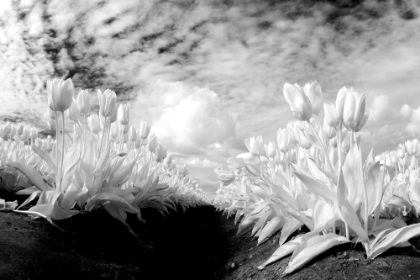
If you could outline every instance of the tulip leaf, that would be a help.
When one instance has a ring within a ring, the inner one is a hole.
[[[282,228],[285,222],[285,218],[280,216],[276,216],[272,218],[262,230],[259,236],[257,245],[259,245],[263,243],[268,240],[268,238]]]
[[[414,224],[397,229],[392,230],[386,229],[380,233],[378,235],[375,239],[371,244],[370,250],[370,254],[368,256],[369,259],[373,259],[375,258],[389,249],[407,241],[412,238],[416,236],[420,235],[420,224]],[[384,232],[386,234],[380,234]]]
[[[75,210],[64,209],[59,206],[56,204],[38,204],[25,211],[20,211],[15,210],[15,212],[38,216],[44,218],[54,220],[61,220],[69,218],[79,213],[79,211]]]
[[[35,145],[32,145],[32,147],[33,151],[45,161],[54,173],[57,173],[57,167],[56,165],[48,154],[43,151]]]
[[[313,221],[304,214],[294,209],[288,204],[277,198],[271,198],[271,200],[279,206],[284,211],[291,215],[304,224],[311,230],[315,229],[314,228],[314,226]]]
[[[378,161],[372,166],[371,167],[368,172],[368,176],[366,186],[366,190],[368,198],[368,214],[369,214],[373,213],[376,208],[381,202],[382,197],[383,193],[383,181],[381,167],[380,162]]]
[[[309,176],[305,174],[303,174],[303,170],[295,168],[298,167],[294,165],[292,166],[296,169],[295,170],[294,174],[299,178],[308,190],[325,199],[331,202],[331,203],[335,203],[337,202],[337,198],[335,194],[326,186],[321,182],[312,178]]]
[[[305,241],[298,245],[295,251],[300,247],[304,247],[299,253],[292,257],[286,269],[283,273],[283,275],[289,274],[302,267],[314,258],[320,254],[335,246],[346,243],[351,241],[342,236],[332,233],[321,236],[314,236]]]
[[[360,206],[361,206],[365,192],[364,185],[364,177],[362,167],[360,163],[361,161],[360,156],[361,158],[360,152],[357,145],[353,145],[350,149],[347,155],[342,169],[346,186],[347,194],[347,198],[350,204],[356,212]]]
[[[46,184],[43,180],[42,176],[40,174],[34,167],[18,162],[11,162],[6,164],[6,166],[8,166],[13,167],[17,169],[26,176],[31,183],[36,186],[39,190],[44,191],[51,190],[52,188]]]
[[[282,245],[287,240],[289,236],[301,227],[303,226],[303,223],[293,217],[290,217],[286,222],[283,227],[282,229],[281,236],[279,241],[279,245]]]
[[[365,242],[369,241],[366,231],[362,227],[358,218],[354,210],[347,200],[346,195],[345,189],[347,188],[344,181],[343,177],[343,173],[341,170],[340,173],[339,180],[337,190],[337,202],[336,206],[338,209],[340,215],[344,222],[348,224],[348,226]]]
[[[265,225],[268,218],[270,214],[270,211],[266,211],[266,212],[261,214],[261,216],[257,222],[254,226],[251,233],[251,236],[255,235],[256,232]]]
[[[261,265],[256,268],[260,270],[261,270],[265,268],[267,266],[289,255],[293,253],[293,252],[301,242],[302,240],[302,236],[299,236],[294,239],[284,244],[280,245],[280,247]]]

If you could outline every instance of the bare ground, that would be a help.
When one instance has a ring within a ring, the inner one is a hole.
[[[257,247],[256,242],[250,236],[250,228],[238,235],[232,218],[228,218],[209,206],[190,209],[184,213],[180,210],[165,217],[156,211],[147,209],[142,212],[148,223],[144,225],[135,221],[134,217],[130,217],[130,223],[140,238],[135,238],[128,233],[124,226],[101,210],[91,213],[84,213],[58,223],[60,230],[42,219],[32,220],[28,216],[14,213],[0,213],[0,279],[226,279],[230,280],[249,279],[280,279],[289,259],[286,258],[260,271],[255,268],[265,261],[278,247],[279,233],[265,243]],[[393,249],[372,261],[367,260],[361,247],[352,248],[348,245],[342,245],[324,253],[302,269],[283,279],[420,279],[420,255],[410,248],[400,249]],[[420,249],[420,238],[410,240]]]

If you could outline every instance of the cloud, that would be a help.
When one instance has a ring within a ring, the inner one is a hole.
[[[136,102],[132,105],[135,110],[131,110],[131,117],[134,125],[145,118],[154,124],[152,130],[168,148],[179,150],[196,150],[217,150],[221,148],[221,145],[236,137],[236,116],[220,109],[222,101],[216,93],[206,88],[192,87],[180,82],[171,83],[167,82],[158,81],[149,84],[139,93]]]
[[[409,105],[405,104],[400,108],[400,115],[404,118],[406,118],[410,116],[411,114],[411,109]]]
[[[383,119],[387,116],[389,116],[389,110],[393,110],[392,109],[389,104],[389,97],[386,95],[382,94],[380,95],[374,96],[373,101],[369,107],[369,117],[371,121],[376,122]]]
[[[410,120],[409,124],[405,127],[405,130],[411,134],[413,136],[419,137],[420,135],[420,105],[418,108],[413,110]]]
[[[175,162],[178,164],[184,164],[188,166],[200,167],[209,168],[215,169],[221,166],[221,164],[214,162],[204,158],[205,159],[201,159],[196,157],[192,157],[188,158],[176,158]]]
[[[284,82],[303,83],[317,79],[322,85],[325,101],[334,101],[337,91],[343,86],[352,86],[358,91],[366,93],[371,116],[363,132],[369,143],[376,142],[377,151],[391,147],[408,135],[418,133],[418,109],[409,112],[406,103],[412,108],[420,107],[418,88],[420,61],[418,48],[420,21],[418,5],[408,1],[357,1],[350,5],[348,1],[142,1],[131,0],[19,1],[4,0],[0,8],[3,23],[0,27],[0,76],[2,83],[0,90],[1,118],[11,117],[39,124],[38,112],[43,112],[46,103],[45,86],[47,79],[55,77],[72,77],[77,88],[114,89],[123,101],[139,91],[137,99],[130,104],[133,121],[147,120],[155,125],[155,132],[168,149],[189,157],[206,158],[215,162],[224,162],[225,158],[245,150],[243,139],[261,134],[265,141],[275,141],[276,130],[294,118],[281,94]],[[378,131],[388,130],[386,139],[379,139]],[[406,126],[405,130],[397,129]]]

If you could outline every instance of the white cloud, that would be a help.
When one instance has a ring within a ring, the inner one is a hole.
[[[376,122],[380,120],[382,120],[388,116],[390,112],[389,111],[391,108],[389,104],[389,98],[387,95],[381,94],[382,95],[378,95],[374,96],[373,101],[369,107],[368,105],[369,111],[369,117],[371,121]]]
[[[205,159],[201,159],[197,157],[191,157],[187,158],[176,158],[175,161],[178,164],[184,164],[188,166],[201,167],[208,168],[212,168],[212,169],[220,167],[221,165],[220,163],[214,162],[204,158]]]
[[[420,136],[420,106],[416,109],[414,109],[412,114],[410,120],[409,124],[405,127],[405,130],[414,136]]]
[[[411,109],[409,105],[405,104],[400,108],[400,114],[403,118],[407,118],[409,117],[411,113]]]
[[[131,110],[132,118],[134,124],[142,119],[147,118],[154,124],[152,130],[168,148],[187,149],[206,149],[213,146],[215,150],[220,145],[228,141],[236,136],[236,120],[235,116],[225,111],[220,110],[222,101],[216,93],[206,88],[192,87],[180,82],[172,83],[159,81],[151,83],[140,92],[133,106],[136,110]]]

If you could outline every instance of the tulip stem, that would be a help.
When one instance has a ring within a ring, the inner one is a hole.
[[[62,116],[62,136],[61,134],[62,140],[62,146],[61,157],[60,174],[60,192],[61,190],[61,185],[63,174],[62,175],[63,168],[64,154],[65,140],[65,136],[64,131],[65,133],[65,127],[64,112],[61,112]]]
[[[57,167],[56,174],[56,189],[59,190],[60,190],[60,174],[59,157],[58,147],[59,139],[58,141],[59,133],[59,127],[58,118],[58,114],[55,110],[55,114],[56,132],[56,169]]]
[[[330,161],[328,152],[325,145],[321,139],[320,138],[313,125],[310,121],[308,121],[309,125],[312,129],[312,130],[320,143],[324,152],[325,156],[327,159],[329,169],[330,169],[332,173],[334,170]]]

